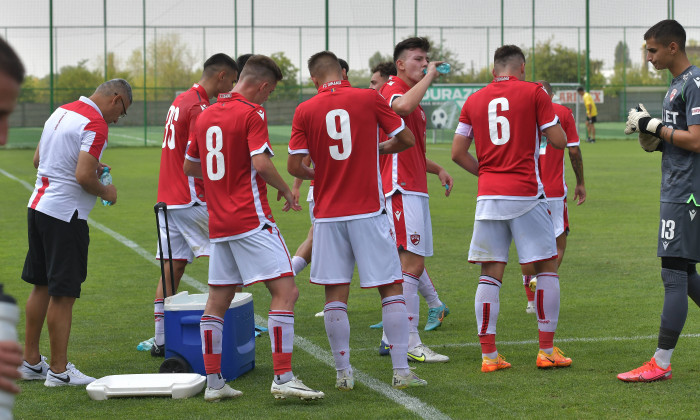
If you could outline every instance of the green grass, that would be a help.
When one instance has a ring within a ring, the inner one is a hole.
[[[475,206],[476,179],[449,161],[449,144],[429,145],[428,157],[444,165],[456,179],[452,197],[446,198],[439,192],[431,200],[435,255],[426,263],[442,298],[452,310],[441,329],[421,334],[424,343],[452,358],[448,364],[415,366],[417,374],[429,382],[429,387],[403,391],[453,418],[696,418],[700,408],[697,392],[700,382],[697,356],[700,351],[700,312],[691,301],[686,327],[673,358],[674,378],[664,383],[624,384],[614,377],[647,361],[654,351],[663,296],[656,249],[661,154],[646,154],[632,141],[603,141],[582,145],[588,201],[579,208],[570,203],[571,234],[561,274],[562,309],[556,340],[565,353],[575,361],[570,369],[542,371],[535,368],[537,330],[534,316],[525,314],[525,299],[517,259],[513,249],[502,287],[498,335],[499,348],[514,368],[490,374],[481,373],[473,304],[479,269],[466,262]],[[192,399],[133,398],[91,401],[83,389],[47,389],[39,382],[22,382],[15,409],[16,418],[212,418],[231,413],[238,418],[290,419],[416,418],[415,414],[359,382],[351,393],[334,390],[334,370],[297,347],[294,356],[294,370],[306,383],[327,393],[321,402],[275,401],[269,393],[272,368],[268,335],[256,340],[256,368],[231,383],[246,394],[239,400],[207,405],[200,395]],[[152,302],[158,267],[97,229],[92,229],[88,276],[75,309],[69,357],[83,372],[98,377],[115,374],[156,372],[161,362],[135,350],[137,343],[153,335]],[[159,155],[158,148],[120,148],[106,150],[103,161],[111,165],[120,200],[115,207],[96,206],[90,217],[155,253],[154,213]],[[26,207],[30,192],[17,182],[0,174],[2,201],[0,211],[0,278],[22,308],[31,288],[19,279],[26,250]],[[379,296],[373,291],[363,291],[354,283],[349,302],[353,367],[382,382],[390,382],[390,360],[376,355],[381,333],[367,327],[380,320]],[[323,288],[308,283],[308,268],[296,279],[301,293],[296,308],[296,333],[327,352],[329,348],[322,321],[313,315],[323,307]],[[274,215],[292,252],[305,236],[309,227],[308,212],[283,213],[271,194]],[[0,168],[33,185],[32,150],[0,150]],[[262,284],[247,290],[253,293],[257,315],[265,316],[270,297]],[[207,279],[207,260],[193,263],[186,272],[204,284]],[[284,169],[286,155],[282,144],[275,146],[277,166]],[[430,191],[442,191],[435,176],[429,176]],[[48,354],[48,336],[43,332],[41,350]],[[427,310],[422,302],[422,329]],[[570,171],[567,176],[570,186],[575,178]],[[23,318],[19,330],[23,341]]]

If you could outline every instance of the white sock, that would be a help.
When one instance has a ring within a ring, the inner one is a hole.
[[[670,366],[670,362],[672,354],[675,349],[663,349],[657,348],[657,349],[654,355],[654,358],[658,366],[662,368],[662,369],[666,369]]]
[[[299,256],[293,256],[292,259],[292,268],[295,276],[299,273],[308,265],[307,261],[303,258]]]
[[[393,368],[402,376],[406,376],[408,372],[407,349],[408,351],[408,319],[406,315],[406,305],[403,296],[398,295],[386,297],[382,301],[382,319],[388,339],[391,347],[390,354]]]
[[[409,330],[408,349],[411,350],[422,343],[418,332],[419,312],[420,304],[418,296],[418,290],[419,278],[416,277],[409,273],[404,272],[403,277],[404,281],[403,286],[403,296],[405,300],[406,308],[409,324]]]
[[[339,301],[332,301],[326,303],[324,307],[324,320],[326,332],[334,359],[336,369],[339,373],[350,368],[350,364],[349,360],[350,354],[350,348],[349,344],[350,334],[350,326],[347,311],[347,304]]]
[[[159,346],[164,345],[164,299],[154,299],[154,310],[155,332],[155,344]]]
[[[479,336],[496,334],[496,328],[500,307],[499,295],[502,282],[492,277],[483,275],[479,279],[479,283],[476,290],[475,297],[475,312],[477,324],[477,332]]]
[[[556,273],[538,273],[537,278],[536,297],[535,295],[536,307],[536,311],[538,319],[539,330],[545,332],[556,332],[560,307],[560,295],[559,278]]]
[[[423,297],[428,305],[429,308],[436,308],[442,306],[443,303],[440,300],[436,289],[431,279],[428,274],[425,268],[419,279],[418,291]]]

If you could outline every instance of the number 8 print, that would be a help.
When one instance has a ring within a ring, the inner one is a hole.
[[[225,172],[224,156],[221,152],[223,145],[223,137],[221,128],[218,126],[210,126],[206,133],[206,147],[208,152],[206,158],[207,177],[212,181],[220,180],[224,176]],[[214,171],[213,164],[215,158],[216,160],[216,171]]]

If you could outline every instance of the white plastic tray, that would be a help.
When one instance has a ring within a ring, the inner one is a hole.
[[[206,384],[206,377],[195,373],[159,373],[157,374],[132,374],[107,376],[96,380],[85,387],[89,396],[94,400],[105,400],[109,398],[118,397],[161,396],[170,396],[174,399],[188,398],[197,394],[202,391]]]

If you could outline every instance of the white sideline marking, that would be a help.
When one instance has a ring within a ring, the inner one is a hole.
[[[357,381],[388,398],[424,419],[441,419],[448,420],[451,418],[430,405],[423,402],[419,399],[406,394],[354,368],[354,375]],[[155,254],[147,251],[136,243],[98,222],[88,218],[88,223],[92,226],[112,237],[144,258],[159,267],[160,263],[155,258]],[[315,344],[299,335],[295,335],[295,346],[299,347],[326,365],[334,368],[335,364],[332,356]],[[204,293],[208,292],[208,286],[184,273],[182,280],[192,287]],[[0,173],[18,182],[30,191],[34,190],[33,186],[0,168]],[[255,322],[259,324],[267,324],[267,319],[255,314]]]
[[[628,341],[634,341],[656,339],[659,335],[647,335],[643,336],[639,335],[640,336],[616,337],[618,336],[608,337],[584,337],[562,338],[556,338],[555,343],[581,342],[586,343],[605,342]],[[466,347],[480,347],[480,342],[468,342],[466,343],[456,343],[434,344],[429,345],[432,348],[444,348],[451,347],[455,348]],[[538,344],[539,340],[524,340],[520,341],[499,341],[497,345],[527,345]],[[700,338],[700,334],[681,334],[680,337],[685,338]],[[352,351],[377,351],[377,347],[370,348],[364,348],[352,349]]]

